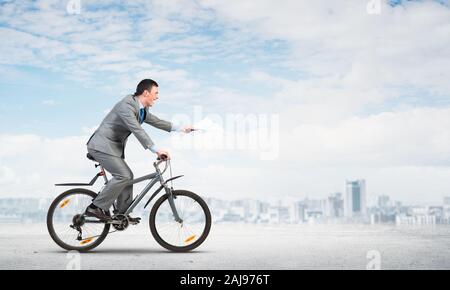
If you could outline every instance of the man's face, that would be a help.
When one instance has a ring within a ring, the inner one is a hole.
[[[144,92],[145,100],[146,103],[145,106],[152,106],[157,99],[159,98],[158,93],[159,95],[158,87],[154,86],[153,86],[149,92],[149,90],[145,90]]]

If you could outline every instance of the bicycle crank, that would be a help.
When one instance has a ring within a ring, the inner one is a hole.
[[[127,229],[130,223],[128,218],[127,216],[122,214],[120,214],[113,216],[111,222],[110,222],[117,231],[123,231]]]

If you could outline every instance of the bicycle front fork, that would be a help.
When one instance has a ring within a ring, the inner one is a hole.
[[[169,205],[170,205],[175,221],[181,224],[183,223],[183,221],[180,217],[177,211],[174,200],[176,198],[173,193],[173,188],[169,188],[169,187],[164,180],[161,172],[157,166],[155,166],[156,172],[159,174],[161,186],[163,186],[165,191],[168,196]]]
[[[175,221],[181,224],[183,223],[183,221],[180,217],[177,211],[175,204],[174,199],[176,199],[172,191],[173,190],[167,187],[169,186],[165,186],[166,193],[168,194],[168,200],[174,217]]]

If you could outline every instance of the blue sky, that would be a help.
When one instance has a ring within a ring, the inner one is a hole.
[[[81,1],[82,9],[80,15],[68,15],[64,8],[64,1],[54,1],[52,6],[39,10],[40,2],[33,2],[26,6],[7,2],[3,4],[3,9],[13,6],[25,16],[23,21],[17,20],[14,14],[7,14],[2,17],[1,27],[11,33],[26,33],[30,39],[38,39],[44,43],[36,49],[32,44],[15,43],[14,39],[7,40],[12,50],[21,49],[31,54],[34,64],[20,58],[10,61],[5,53],[2,69],[4,77],[0,83],[0,93],[4,101],[1,107],[1,131],[7,133],[37,133],[52,137],[76,135],[83,126],[95,126],[104,111],[109,108],[120,98],[128,93],[132,93],[139,78],[132,76],[147,68],[166,71],[179,71],[180,77],[159,79],[157,74],[151,76],[161,83],[161,98],[167,98],[165,106],[160,106],[163,112],[179,112],[186,105],[201,104],[209,97],[202,94],[209,88],[235,88],[240,93],[253,94],[259,97],[269,97],[272,90],[260,86],[256,87],[243,79],[253,70],[262,70],[292,78],[297,76],[276,64],[277,60],[289,51],[288,42],[275,39],[259,39],[249,34],[242,34],[237,40],[231,37],[235,30],[217,21],[212,10],[207,9],[208,15],[200,21],[195,15],[189,15],[184,19],[177,19],[178,11],[166,8],[166,18],[159,18],[158,13],[144,13],[134,5],[129,6],[123,2],[100,4]],[[173,91],[179,94],[185,88],[196,97],[184,105],[184,99],[170,98]],[[56,22],[68,22],[63,26],[35,28],[34,24],[40,20],[51,22],[53,16]],[[150,21],[166,23],[169,28],[149,25],[148,29],[139,27],[141,16]],[[123,32],[124,40],[114,39],[110,41],[107,27],[101,28],[103,22],[115,31]],[[127,51],[116,48],[115,44],[122,41],[126,47],[135,45],[145,47],[126,55]],[[11,127],[9,120],[14,120],[18,114],[24,115],[31,121]],[[51,42],[56,41],[53,45],[62,53],[53,53],[45,48],[45,41]],[[111,16],[111,21],[95,21],[106,13],[117,14],[117,20]],[[147,67],[133,69],[133,64],[140,61],[150,62]],[[126,21],[130,28],[122,31],[116,26],[121,21]],[[128,76],[127,86],[119,82],[124,74]],[[213,74],[226,74],[231,77],[216,78]],[[92,39],[91,33],[99,33],[99,39]],[[184,81],[195,87],[184,88]],[[83,112],[83,119],[79,121],[79,111]],[[154,32],[154,26],[163,32]],[[122,59],[118,54],[126,54]],[[97,62],[98,58],[106,58]],[[194,44],[189,43],[194,38]]]
[[[246,184],[243,189],[224,183],[219,177],[192,186],[214,188],[212,195],[221,196],[271,196],[278,190],[298,196],[323,197],[332,192],[344,190],[345,179],[366,178],[370,196],[386,194],[405,200],[418,201],[437,201],[450,193],[449,166],[450,84],[450,12],[447,1],[381,1],[381,14],[371,15],[366,10],[367,1],[284,1],[278,4],[270,0],[254,1],[183,0],[169,1],[81,1],[81,14],[69,14],[66,8],[69,1],[0,1],[0,8],[0,137],[4,147],[0,156],[0,183],[11,192],[21,192],[16,185],[25,182],[20,177],[20,168],[30,163],[28,186],[45,195],[55,177],[54,171],[67,163],[77,164],[69,174],[83,178],[89,175],[82,170],[87,165],[78,159],[85,151],[84,142],[109,109],[123,96],[133,92],[139,79],[153,77],[160,85],[160,100],[152,110],[156,114],[169,119],[178,114],[192,115],[195,107],[200,106],[205,114],[214,113],[224,117],[230,114],[277,114],[280,118],[279,138],[280,154],[276,160],[262,162],[254,152],[242,150],[176,150],[172,140],[167,135],[152,128],[146,128],[156,142],[174,151],[181,160],[180,167],[200,179],[205,172],[236,180],[236,184]],[[146,166],[139,161],[144,153],[132,140],[130,163],[135,163],[137,172]],[[49,153],[59,156],[71,155],[70,160],[58,159],[44,170],[39,168]],[[283,182],[282,190],[260,177],[273,174]]]
[[[252,82],[246,78],[255,71],[293,81],[321,77],[315,72],[287,65],[293,49],[292,40],[274,36],[262,37],[236,25],[230,25],[219,18],[217,11],[196,1],[180,1],[196,12],[180,16],[177,8],[158,3],[139,9],[140,3],[130,5],[120,1],[80,2],[82,6],[80,15],[69,15],[65,9],[66,1],[50,1],[51,5],[40,8],[40,2],[34,1],[26,5],[5,1],[2,5],[6,12],[6,7],[13,6],[24,15],[29,15],[21,21],[13,20],[14,14],[7,14],[2,17],[1,28],[26,33],[30,36],[50,41],[57,41],[57,48],[66,52],[53,54],[44,48],[26,48],[14,43],[14,39],[6,40],[14,47],[25,50],[38,60],[36,64],[30,64],[25,60],[3,61],[2,71],[4,75],[0,84],[0,94],[4,100],[1,107],[1,131],[8,133],[37,133],[53,137],[73,135],[84,126],[94,126],[99,120],[98,113],[108,109],[122,96],[133,91],[137,78],[127,80],[127,86],[116,82],[125,74],[133,73],[133,62],[142,60],[150,62],[149,68],[161,69],[168,72],[178,70],[183,76],[177,79],[158,80],[157,75],[151,76],[161,82],[162,96],[168,101],[160,108],[164,113],[179,112],[183,107],[186,100],[171,96],[173,91],[179,95],[184,88],[182,81],[194,82],[195,88],[187,88],[187,92],[196,96],[187,105],[208,103],[208,88],[224,88],[242,94],[268,99],[277,90],[277,86]],[[420,106],[448,106],[448,92],[430,93],[430,87],[420,85],[401,84],[389,84],[396,92],[396,97],[382,103],[368,104],[357,113],[364,115],[405,105]],[[142,51],[137,50],[122,59],[115,57],[108,58],[109,53],[120,54],[127,51],[115,48],[115,43],[121,41],[130,46],[135,45],[145,47]],[[118,39],[109,40],[107,32],[98,35],[100,39],[92,39],[91,33],[102,32],[100,27],[105,23],[110,25],[112,31],[123,32],[124,40]],[[45,19],[51,24],[52,17],[69,26],[34,27],[34,23]],[[30,122],[10,126],[8,120],[14,120],[17,114],[26,115]],[[394,8],[412,1],[388,1]],[[84,111],[83,123],[77,122],[78,115],[69,112]],[[118,15],[110,20],[96,21],[105,14]],[[100,56],[107,58],[91,66],[88,62]],[[151,25],[151,21],[168,24],[169,28]],[[119,30],[120,22],[126,22],[130,29]],[[142,27],[140,18],[150,22],[149,27]],[[164,8],[163,17],[151,9]],[[314,54],[322,54],[321,47],[314,47]],[[95,48],[95,53],[83,52]],[[146,42],[146,33],[152,40]],[[153,26],[161,31],[153,32]],[[263,21],[257,18],[252,23]],[[110,70],[115,64],[119,68]],[[74,39],[72,35],[81,35]],[[235,40],[232,35],[237,35]]]

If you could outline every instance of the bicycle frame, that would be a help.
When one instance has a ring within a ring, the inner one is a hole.
[[[162,189],[165,189],[165,191],[168,195],[168,200],[173,213],[176,222],[182,223],[183,221],[179,216],[174,203],[174,196],[172,192],[172,188],[168,188],[170,187],[166,184],[170,181],[182,177],[183,175],[176,176],[169,179],[165,181],[162,175],[166,171],[168,164],[166,160],[166,165],[162,173],[158,166],[164,161],[157,162],[153,162],[156,172],[134,179],[128,182],[127,185],[135,184],[142,182],[146,180],[151,180],[145,187],[133,200],[131,204],[123,214],[126,215],[130,214],[133,210],[147,194],[154,185],[158,182],[160,182],[160,186],[152,195],[145,205],[144,208],[153,200]],[[103,176],[106,185],[108,183],[108,179],[105,173],[104,169],[100,164],[96,164],[95,167],[99,167],[100,165],[101,171],[88,183],[71,183],[55,184],[55,186],[92,186],[100,176]]]

